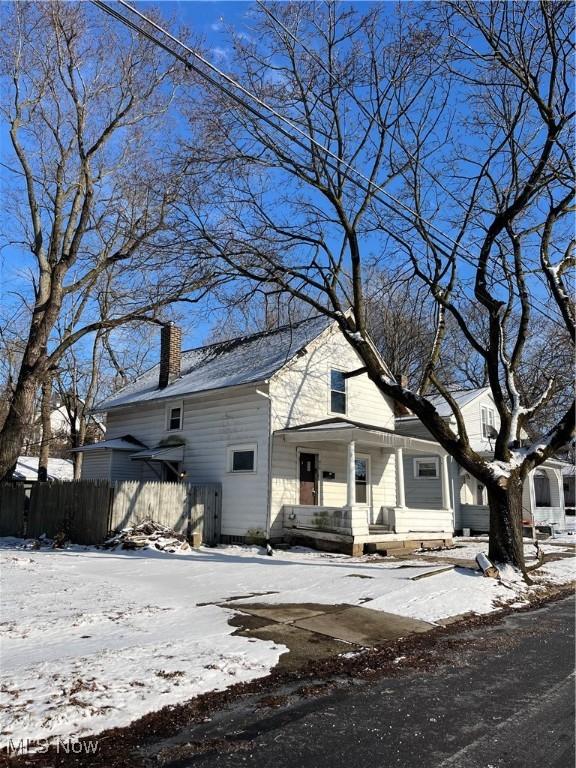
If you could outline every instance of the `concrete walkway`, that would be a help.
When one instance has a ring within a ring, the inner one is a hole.
[[[403,637],[429,631],[434,625],[421,621],[363,607],[345,604],[331,605],[305,603],[272,605],[268,604],[241,604],[227,603],[225,607],[232,608],[238,612],[232,624],[239,627],[238,634],[271,640],[289,647],[289,653],[282,656],[278,665],[285,668],[297,668],[309,659],[322,658],[353,650],[358,647],[371,647]]]

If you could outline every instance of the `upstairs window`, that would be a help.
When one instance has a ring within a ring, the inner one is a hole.
[[[482,433],[483,437],[488,438],[492,437],[495,430],[495,413],[493,409],[482,405],[481,410]]]
[[[167,412],[167,424],[166,426],[168,431],[178,431],[182,429],[182,415],[183,413],[182,404],[168,406]]]
[[[330,411],[333,413],[346,414],[346,379],[344,373],[338,370],[332,369],[330,372]]]
[[[437,458],[432,457],[430,458],[414,458],[414,477],[417,479],[435,479],[439,477],[439,467]]]

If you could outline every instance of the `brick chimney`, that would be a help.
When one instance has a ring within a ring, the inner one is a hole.
[[[158,388],[164,388],[172,381],[180,375],[181,367],[181,340],[182,336],[181,329],[171,322],[161,327],[160,364]]]
[[[411,411],[405,406],[398,402],[394,402],[394,412],[396,417],[399,417],[411,415]],[[405,373],[396,378],[401,387],[405,389],[408,388],[408,377]]]

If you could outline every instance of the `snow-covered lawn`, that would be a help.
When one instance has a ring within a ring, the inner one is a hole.
[[[515,578],[499,583],[462,568],[416,580],[415,575],[441,570],[439,564],[371,558],[352,558],[302,550],[279,552],[270,558],[257,548],[227,547],[174,555],[147,550],[140,552],[107,551],[76,547],[63,550],[29,550],[18,540],[1,541],[2,610],[0,615],[2,680],[1,731],[12,738],[71,737],[96,733],[107,728],[125,725],[147,712],[266,674],[286,649],[272,642],[236,635],[227,620],[235,611],[212,603],[241,598],[240,602],[352,604],[433,622],[466,612],[486,613],[504,602],[519,602],[526,587]],[[547,580],[558,584],[574,578],[574,560],[563,560],[545,567]]]

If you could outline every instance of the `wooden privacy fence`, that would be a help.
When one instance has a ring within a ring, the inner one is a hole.
[[[219,484],[194,485],[185,483],[118,481],[112,485],[106,480],[35,483],[30,486],[15,484],[0,484],[0,536],[24,536],[35,538],[45,534],[50,538],[63,530],[74,544],[101,544],[109,532],[151,519],[188,536],[196,535],[207,544],[215,544],[219,541],[221,526],[221,488]]]
[[[175,483],[144,481],[117,481],[113,488],[113,499],[110,512],[109,530],[115,530],[150,519],[186,535],[201,534],[204,542],[211,545],[219,541],[221,526],[221,489],[219,484],[193,485],[185,483]]]
[[[20,537],[24,535],[25,531],[25,511],[28,500],[26,496],[26,489],[24,485],[16,485],[3,482],[0,486],[0,537],[13,536]]]

